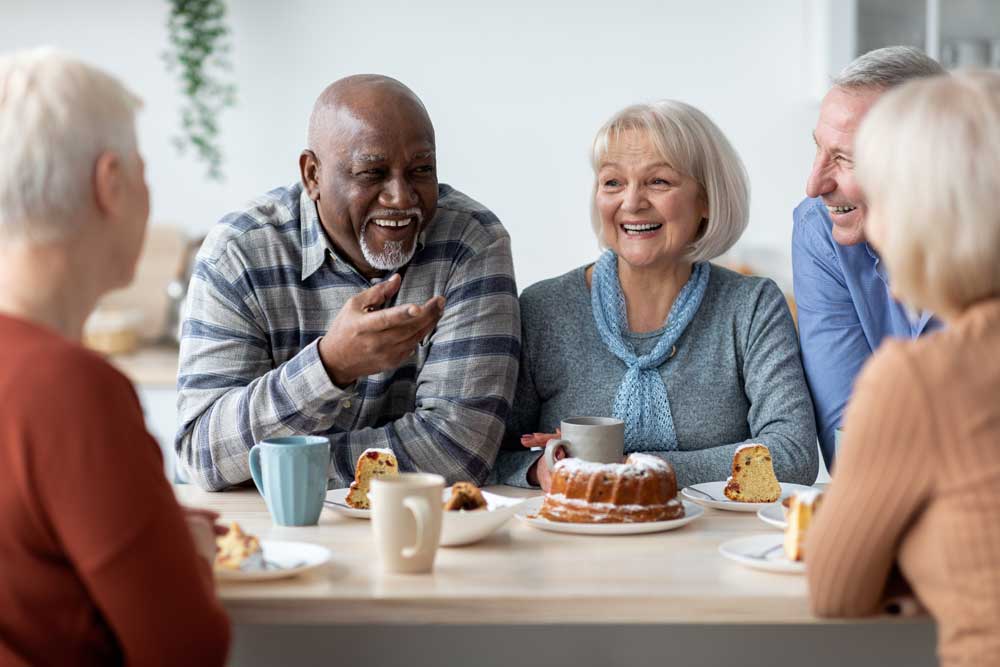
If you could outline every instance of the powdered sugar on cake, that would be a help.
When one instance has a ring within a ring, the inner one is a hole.
[[[653,468],[664,470],[669,469],[669,463],[662,459],[651,455],[638,453],[629,455],[625,463],[610,464],[587,461],[576,458],[561,459],[556,465],[555,470],[563,469],[570,472],[582,472],[592,474],[600,472],[626,477],[643,475],[646,470]]]

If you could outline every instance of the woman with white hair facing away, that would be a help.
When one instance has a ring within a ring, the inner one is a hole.
[[[911,82],[889,93],[873,107],[860,128],[855,147],[858,180],[869,201],[868,237],[889,270],[895,295],[909,307],[930,309],[946,320],[946,328],[919,340],[884,342],[860,375],[846,414],[845,434],[832,482],[807,540],[805,556],[813,611],[822,616],[855,617],[880,612],[887,585],[907,583],[938,622],[939,657],[944,665],[1000,665],[1000,428],[1000,212],[995,199],[1000,180],[1000,73],[969,71]],[[905,583],[889,574],[897,562]]]
[[[214,513],[180,508],[164,475],[159,447],[145,429],[140,405],[128,379],[79,344],[84,321],[103,293],[131,282],[149,215],[149,198],[136,141],[134,116],[140,102],[113,77],[67,56],[45,49],[0,57],[0,349],[0,467],[5,473],[0,495],[0,664],[61,665],[120,664],[153,665],[223,665],[229,644],[229,623],[215,596],[210,561],[214,555]]]
[[[783,481],[812,484],[818,468],[815,421],[799,355],[794,325],[783,294],[771,280],[741,275],[708,263],[735,244],[748,223],[749,187],[742,160],[708,116],[688,104],[669,100],[627,107],[613,116],[598,132],[591,155],[595,175],[591,223],[604,252],[595,263],[528,287],[521,296],[522,353],[519,377],[505,447],[497,462],[497,478],[507,484],[548,487],[550,472],[544,458],[522,448],[542,443],[564,418],[576,415],[620,417],[625,423],[625,453],[645,452],[667,459],[675,469],[679,486],[728,478],[736,449],[745,442],[763,443],[770,449],[776,474]]]

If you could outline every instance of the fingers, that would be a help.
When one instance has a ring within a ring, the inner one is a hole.
[[[358,305],[361,310],[379,307],[394,296],[399,288],[402,280],[397,272],[386,280],[371,287],[357,295]]]
[[[399,341],[404,340],[422,329],[435,325],[442,315],[444,302],[443,297],[434,297],[422,305],[410,304],[402,305],[372,313],[369,317],[373,331],[388,331],[394,329],[402,329]]]

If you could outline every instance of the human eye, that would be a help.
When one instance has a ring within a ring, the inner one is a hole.
[[[660,177],[656,177],[651,180],[651,184],[658,186],[662,186],[667,187],[673,184],[670,181],[664,178]]]
[[[369,180],[375,180],[381,178],[385,171],[381,168],[369,168],[367,169],[361,169],[355,170],[354,175],[362,179]]]
[[[429,175],[434,173],[435,169],[434,165],[422,165],[415,168],[414,171],[416,174],[423,175]]]
[[[602,179],[602,186],[606,188],[616,188],[621,186],[621,181],[616,178],[611,177]]]

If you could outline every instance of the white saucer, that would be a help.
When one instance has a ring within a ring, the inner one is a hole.
[[[717,481],[698,484],[686,487],[681,491],[681,495],[686,499],[706,507],[723,510],[745,512],[755,512],[773,503],[758,503],[740,502],[731,500],[724,495],[726,481]],[[803,485],[788,483],[781,483],[781,495],[778,501],[798,491],[803,491],[811,488]]]
[[[370,519],[371,509],[356,509],[346,504],[346,497],[350,489],[348,488],[340,488],[338,489],[328,490],[324,502],[324,507],[328,508],[342,515],[353,518],[364,519]]]
[[[682,500],[686,515],[677,519],[665,521],[625,523],[575,523],[551,521],[535,514],[541,506],[542,498],[536,498],[524,504],[515,516],[524,523],[535,528],[553,532],[592,535],[626,535],[661,532],[679,528],[699,518],[705,512],[702,508]]]
[[[805,573],[805,563],[800,561],[789,561],[785,555],[783,548],[783,535],[768,533],[729,540],[719,546],[719,551],[722,556],[751,568],[767,571],[781,573],[801,574]]]
[[[758,518],[768,524],[784,530],[787,526],[787,521],[785,517],[785,512],[780,502],[776,502],[766,506],[760,509],[757,513]]]
[[[214,570],[215,578],[220,581],[246,582],[279,579],[295,576],[319,567],[331,559],[331,551],[325,547],[311,543],[268,540],[260,540],[264,559],[268,566],[266,569],[253,571]]]

